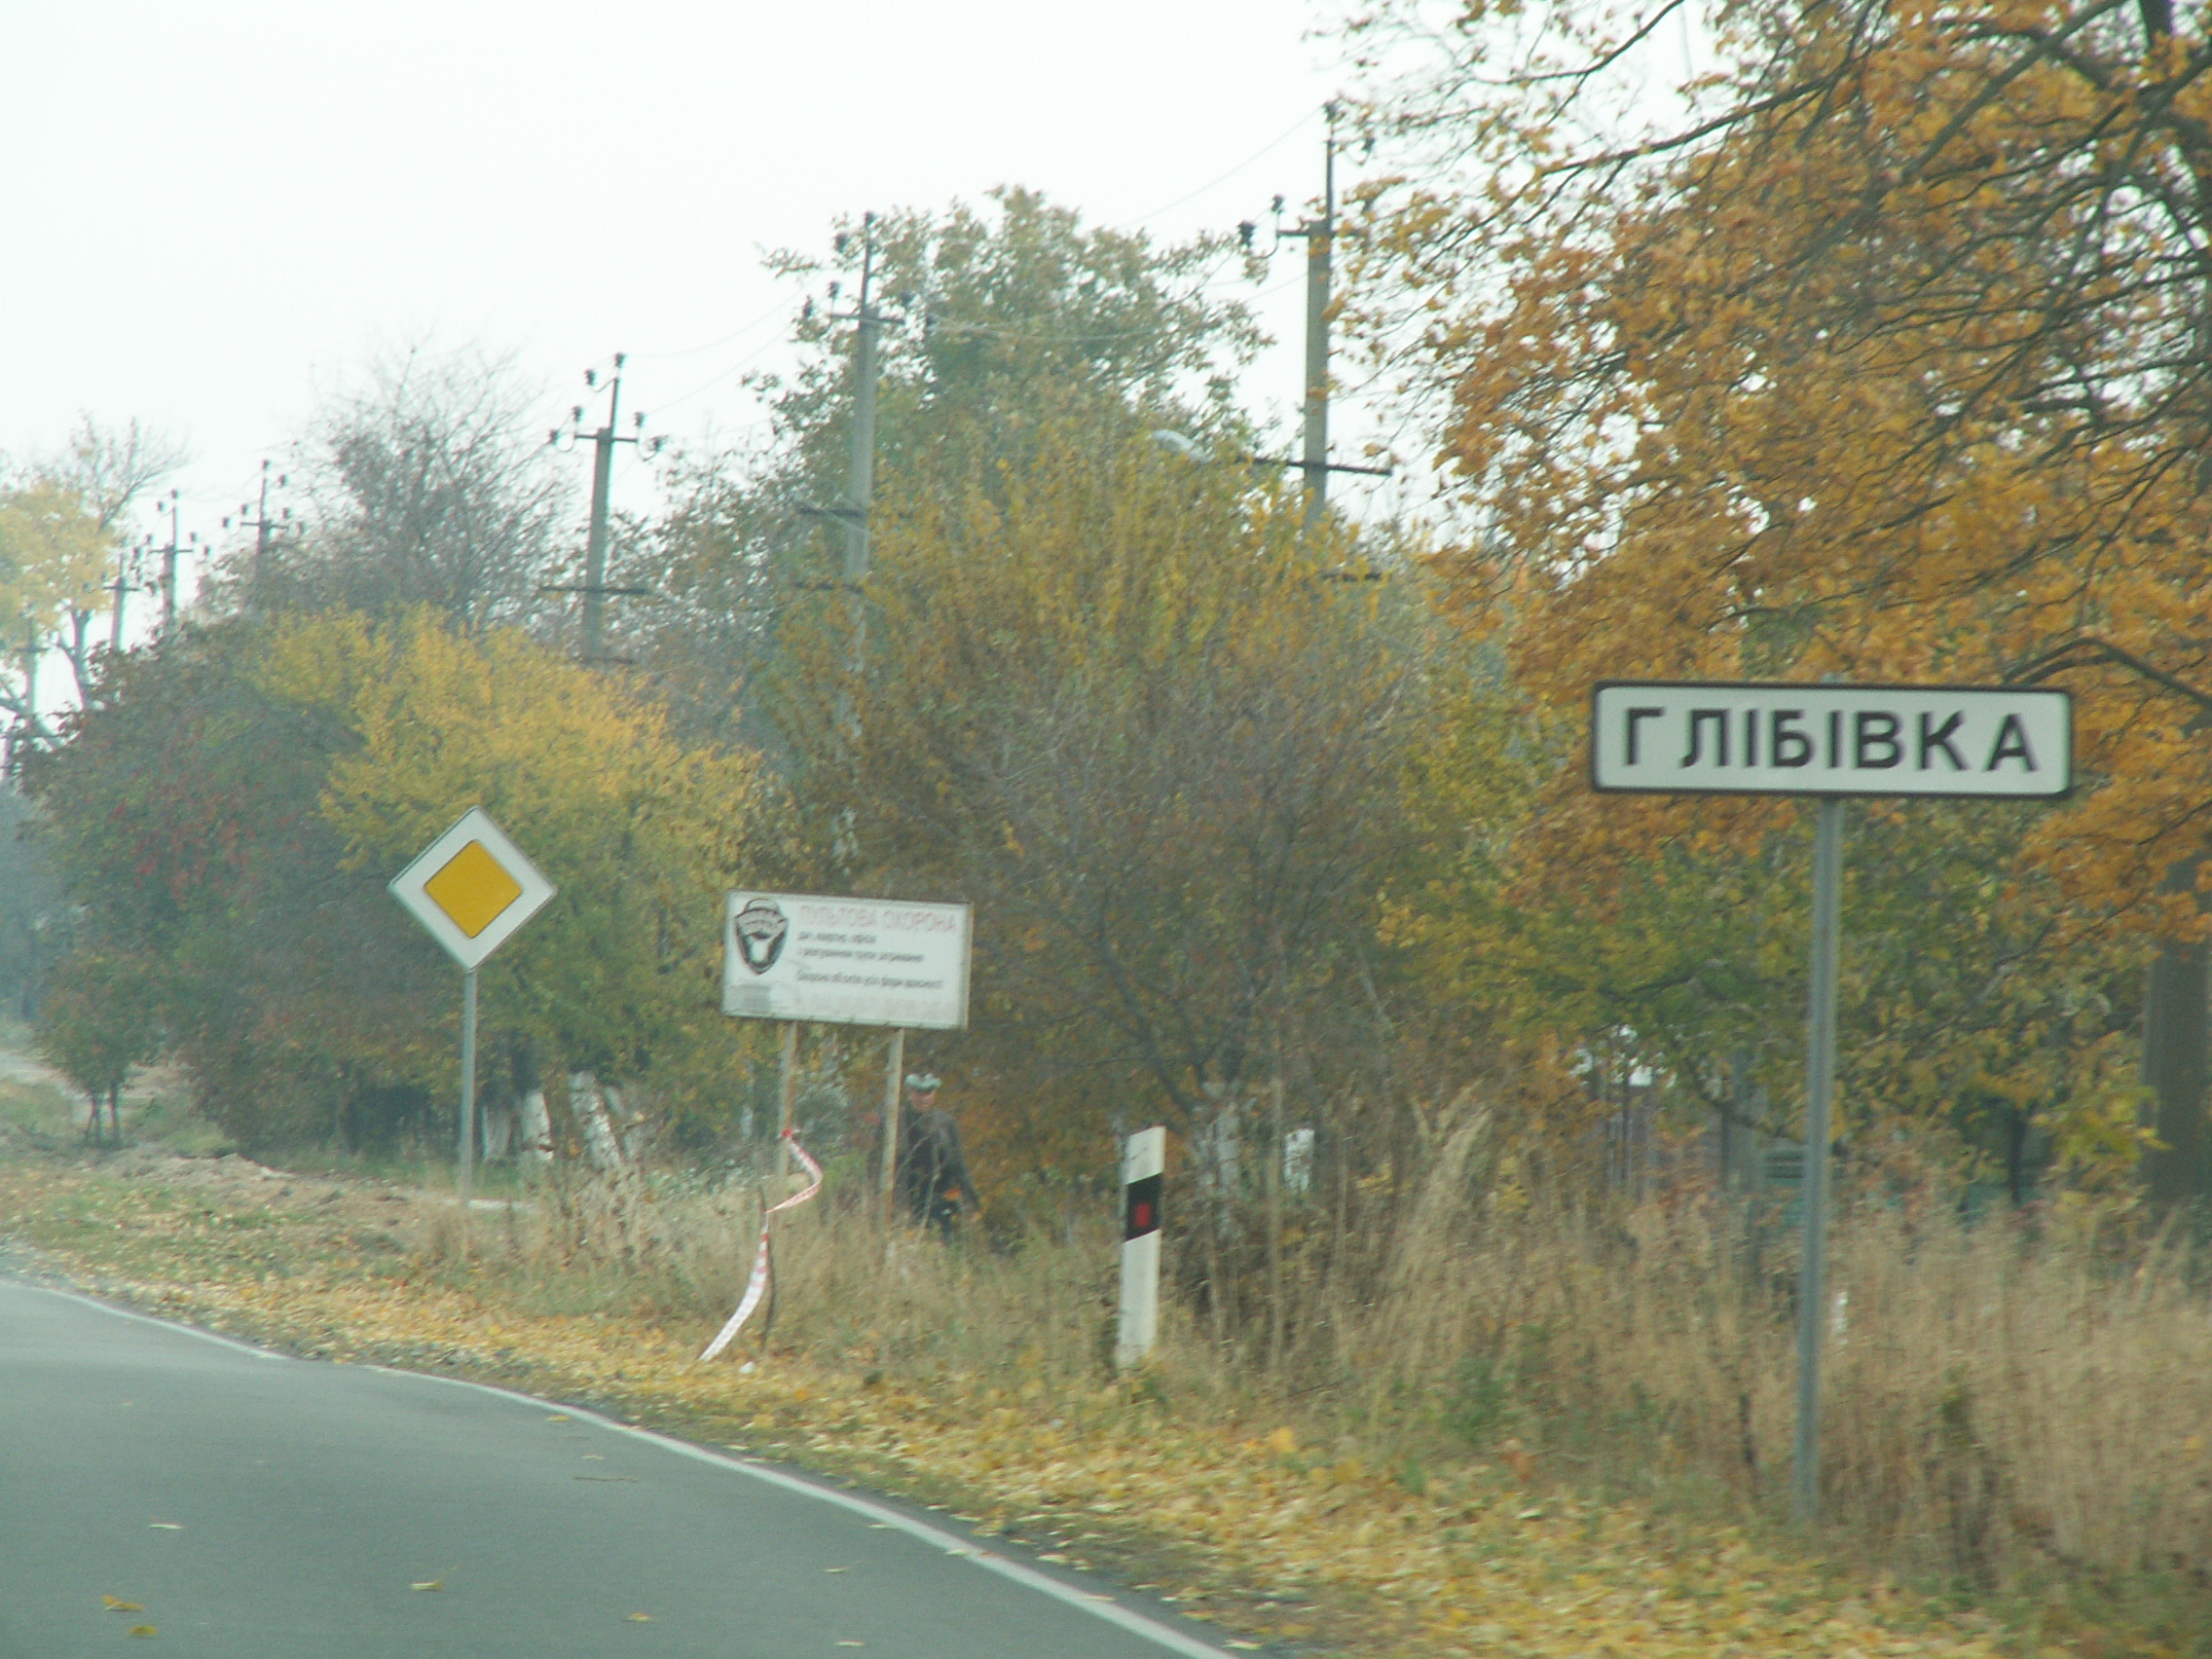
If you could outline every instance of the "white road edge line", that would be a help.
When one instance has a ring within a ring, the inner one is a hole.
[[[563,1413],[575,1419],[651,1443],[667,1451],[836,1506],[907,1534],[950,1556],[967,1559],[999,1575],[1147,1640],[1187,1659],[1232,1659],[1224,1650],[1110,1600],[1102,1601],[1023,1565],[989,1552],[950,1532],[880,1503],[736,1456],[661,1434],[591,1411],[486,1383],[370,1364],[359,1368],[396,1377],[449,1385],[500,1397],[535,1409]],[[141,1312],[81,1294],[11,1277],[8,1282],[125,1319],[190,1336],[262,1360],[288,1361],[294,1356],[256,1346],[193,1325]]]
[[[146,1324],[197,1338],[264,1360],[289,1362],[293,1356],[221,1335],[197,1326],[149,1314],[79,1293],[66,1291],[25,1280],[10,1278],[7,1282],[63,1300],[73,1302],[119,1318]]]
[[[951,1556],[969,1559],[979,1567],[1145,1639],[1187,1659],[1232,1659],[1224,1650],[1111,1600],[1101,1600],[1012,1560],[991,1553],[944,1530],[880,1503],[739,1457],[639,1427],[577,1406],[563,1404],[490,1384],[382,1366],[364,1366],[388,1375],[460,1387],[496,1395],[533,1408],[565,1414],[572,1419],[651,1443],[667,1451],[836,1506],[905,1533]]]

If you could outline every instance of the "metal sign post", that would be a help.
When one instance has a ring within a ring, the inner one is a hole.
[[[477,1115],[475,1098],[478,999],[478,976],[475,967],[464,968],[461,1042],[461,1100],[458,1165],[464,1241],[467,1207],[472,1185]]]
[[[458,1161],[463,1251],[474,1160],[478,967],[555,895],[556,889],[481,808],[470,808],[389,883],[389,890],[462,968],[461,1070]]]
[[[1601,682],[1592,695],[1591,786],[1602,793],[1785,794],[1817,799],[1809,974],[1803,1234],[1798,1318],[1798,1386],[1793,1456],[1793,1499],[1797,1519],[1810,1525],[1818,1516],[1820,1379],[1836,1054],[1843,800],[1850,795],[2055,799],[2071,788],[2072,710],[2067,693],[2013,688],[1737,682]]]
[[[1831,796],[1820,800],[1816,817],[1809,973],[1806,1133],[1803,1184],[1803,1245],[1799,1306],[1797,1419],[1793,1447],[1793,1506],[1800,1519],[1811,1521],[1818,1511],[1818,1456],[1822,1317],[1825,1309],[1825,1257],[1836,1055],[1843,802]]]

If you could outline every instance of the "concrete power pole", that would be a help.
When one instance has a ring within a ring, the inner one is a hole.
[[[845,501],[834,511],[844,528],[844,555],[841,578],[852,619],[852,673],[855,680],[866,670],[866,606],[862,586],[870,568],[869,522],[876,428],[879,331],[884,318],[872,309],[874,212],[866,212],[863,221],[863,258],[857,307],[850,316],[856,323],[853,409],[848,455],[848,486]],[[905,1032],[894,1029],[887,1042],[883,1122],[883,1180],[887,1251],[891,1248],[901,1096]],[[843,729],[857,734],[857,720],[848,692],[840,712]],[[779,1149],[779,1177],[784,1172]]]
[[[23,659],[24,687],[24,725],[29,745],[35,748],[44,735],[38,713],[38,674],[42,649],[36,626],[27,613],[25,619],[26,642]]]
[[[872,503],[872,472],[876,424],[878,335],[882,318],[870,310],[874,213],[864,214],[864,247],[858,309],[853,314],[857,322],[853,424],[850,436],[846,536],[845,578],[856,582],[867,573],[869,551],[867,516]]]
[[[805,515],[837,519],[843,528],[843,557],[838,584],[847,595],[853,632],[850,664],[855,677],[866,668],[866,610],[859,590],[870,568],[869,520],[872,503],[872,476],[875,446],[880,330],[887,318],[872,308],[874,213],[863,216],[863,259],[857,309],[851,313],[830,313],[831,319],[856,321],[852,423],[849,435],[847,491],[843,501],[832,507],[801,507]],[[854,722],[850,692],[840,699],[839,726],[851,732]],[[841,253],[848,239],[841,233],[834,243]]]
[[[255,532],[255,548],[249,595],[251,604],[258,608],[266,604],[270,575],[270,558],[275,546],[274,532],[279,523],[290,520],[290,508],[281,508],[281,520],[272,520],[269,510],[272,463],[266,458],[261,464],[258,502],[240,502],[237,517],[240,526],[251,526]],[[280,489],[288,484],[288,475],[276,475],[275,482]],[[233,520],[225,517],[222,528],[230,530]]]
[[[1308,245],[1308,268],[1304,411],[1301,458],[1307,491],[1303,527],[1309,535],[1320,522],[1325,510],[1328,471],[1328,418],[1330,337],[1329,310],[1332,298],[1335,180],[1337,104],[1326,104],[1327,128],[1324,146],[1324,187],[1321,214],[1291,234],[1304,237]]]
[[[584,582],[548,587],[540,591],[580,593],[583,597],[581,660],[587,662],[608,661],[604,649],[605,602],[608,596],[641,596],[646,589],[609,586],[607,579],[612,461],[616,444],[638,445],[642,454],[658,454],[664,439],[647,440],[643,437],[644,413],[635,414],[631,433],[618,431],[619,398],[626,352],[615,352],[608,388],[609,402],[606,423],[590,434],[595,454]],[[573,407],[570,442],[582,439],[583,405]],[[585,386],[596,390],[599,383],[597,370],[585,371]],[[549,445],[560,446],[565,435],[557,427],[549,433]]]
[[[145,543],[131,546],[127,554],[120,556],[115,581],[109,586],[115,597],[114,602],[110,648],[112,654],[120,655],[124,648],[127,596],[140,585]]]
[[[858,585],[869,571],[869,515],[872,504],[872,477],[875,441],[880,316],[871,308],[874,213],[863,214],[863,261],[857,310],[848,315],[856,322],[854,404],[849,441],[848,493],[839,515],[846,531],[842,577],[849,587]],[[855,599],[854,671],[865,666],[866,610]]]
[[[1303,238],[1308,243],[1307,316],[1301,453],[1297,460],[1254,456],[1249,459],[1258,465],[1297,465],[1305,479],[1305,503],[1302,527],[1309,535],[1320,525],[1325,514],[1328,479],[1331,472],[1389,476],[1391,468],[1329,461],[1330,310],[1333,299],[1333,240],[1337,233],[1335,165],[1344,144],[1335,134],[1340,108],[1333,102],[1324,106],[1327,122],[1321,213],[1291,230],[1277,231],[1278,239]],[[1252,225],[1239,226],[1249,246]],[[1277,213],[1283,198],[1275,198]]]
[[[159,589],[161,597],[161,633],[166,638],[173,629],[178,608],[178,570],[181,554],[198,541],[198,532],[192,533],[188,544],[179,535],[180,492],[173,488],[168,492],[167,510],[171,521],[168,541],[160,551],[162,562]],[[162,508],[158,501],[154,510],[158,518]]]
[[[583,601],[583,659],[594,662],[603,656],[606,574],[611,473],[619,407],[622,372],[627,353],[615,352],[607,422],[593,433],[594,448],[593,476]]]

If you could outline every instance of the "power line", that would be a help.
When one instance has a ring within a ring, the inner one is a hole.
[[[696,355],[715,349],[740,338],[772,319],[785,309],[785,302],[780,300],[776,304],[753,319],[720,338],[702,345],[668,352],[632,354],[638,359],[650,361],[670,361]]]
[[[1300,116],[1294,124],[1252,155],[1216,178],[1173,201],[1137,216],[1133,222],[1141,229],[1144,221],[1187,203],[1207,193],[1256,163],[1293,136],[1310,121],[1312,112],[1309,111]]]
[[[660,405],[664,410],[681,406],[719,385],[758,359],[783,342],[772,340],[719,372],[687,392],[672,399],[663,400]]]

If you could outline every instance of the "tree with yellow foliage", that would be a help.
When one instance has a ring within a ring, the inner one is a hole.
[[[77,424],[60,453],[0,477],[0,661],[22,667],[20,683],[11,672],[0,672],[0,708],[13,714],[32,742],[50,741],[53,734],[38,710],[37,674],[41,652],[57,647],[74,676],[76,692],[81,698],[92,679],[92,630],[127,532],[127,513],[142,495],[183,462],[186,454],[180,445],[134,420],[116,429],[85,417]]]
[[[2142,936],[2198,925],[2161,883],[2201,857],[2211,768],[2193,701],[2121,666],[2098,640],[2187,682],[2212,681],[2212,630],[2199,569],[2212,475],[2201,461],[2212,427],[2212,38],[2163,5],[1853,3],[1831,8],[1729,7],[1713,21],[1714,73],[1679,87],[1678,124],[1640,115],[1628,92],[1680,7],[1544,13],[1476,4],[1456,19],[1437,72],[1396,83],[1376,117],[1456,147],[1468,189],[1407,179],[1377,193],[1368,277],[1379,313],[1423,315],[1418,358],[1451,400],[1441,447],[1487,534],[1447,568],[1459,614],[1502,638],[1562,766],[1518,853],[1524,897],[1568,896],[1552,913],[1580,919],[1537,953],[1556,963],[1568,940],[1616,955],[1614,980],[1757,1011],[1790,1006],[1749,970],[1751,938],[1788,944],[1794,809],[1767,802],[1593,799],[1572,760],[1591,682],[1606,677],[2002,682],[2061,656],[2078,698],[2080,795],[2055,811],[1885,808],[1865,815],[1884,877],[1924,868],[1948,897],[1932,908],[1868,911],[1912,884],[1862,883],[1855,936],[1910,940],[1899,963],[1861,959],[1862,1030],[1884,1029],[1883,1004],[1917,1031],[1878,1073],[1894,1101],[1913,1076],[1923,1103],[1992,1089],[2042,1105],[2047,1127],[2080,1144],[2123,1149],[2128,1079],[2114,1048],[2131,1022]],[[2202,1079],[2194,1099],[2160,1117],[2164,1191],[2205,1188]],[[1411,27],[1412,8],[1384,8],[1376,37]],[[1928,982],[1948,950],[1947,990]]]
[[[487,1051],[511,1062],[488,1067],[488,1098],[561,1070],[648,1086],[669,1113],[726,1111],[741,1036],[718,1012],[719,893],[744,877],[763,810],[763,788],[749,756],[685,751],[669,737],[661,712],[621,684],[567,662],[510,631],[461,635],[424,611],[381,620],[347,611],[221,624],[123,663],[30,777],[93,945],[152,965],[168,1031],[203,1106],[244,1139],[378,1137],[377,1124],[453,1098],[455,994],[443,956],[383,890],[389,877],[470,804],[485,805],[560,887],[558,899],[483,969]]]
[[[1233,376],[1264,343],[1247,306],[1225,293],[1221,278],[1238,256],[1226,234],[1176,243],[1085,222],[1079,212],[1033,190],[1008,185],[983,203],[955,203],[941,210],[896,208],[860,224],[840,219],[827,259],[781,251],[767,260],[779,276],[829,281],[830,296],[858,286],[866,260],[875,307],[898,319],[879,334],[876,448],[878,469],[921,488],[932,475],[1028,457],[1036,435],[1079,403],[1103,442],[1163,427],[1235,442],[1240,420],[1228,398]],[[754,684],[772,656],[788,594],[835,576],[839,540],[818,509],[844,498],[855,364],[845,306],[808,304],[796,321],[794,370],[758,379],[774,436],[753,454],[679,456],[672,476],[672,508],[652,531],[617,549],[621,579],[650,588],[661,601],[629,616],[630,649],[656,673],[686,731],[734,732],[757,718]]]
[[[827,593],[788,627],[790,666],[772,704],[797,756],[793,785],[828,880],[899,896],[967,900],[977,906],[972,1033],[932,1052],[979,1121],[969,1138],[986,1186],[1074,1180],[1112,1169],[1111,1125],[1163,1118],[1225,1194],[1264,1173],[1270,1126],[1319,1130],[1321,1181],[1346,1183],[1390,1163],[1408,1094],[1388,1034],[1399,986],[1379,931],[1383,891],[1416,854],[1405,797],[1442,662],[1431,651],[1418,597],[1366,564],[1341,537],[1303,538],[1298,501],[1242,465],[1190,459],[1146,440],[1102,442],[1097,426],[1076,418],[1046,425],[1023,461],[887,480],[876,515],[865,663],[853,661],[852,596]]]
[[[343,719],[358,743],[331,764],[321,807],[357,867],[387,879],[470,805],[483,805],[562,891],[495,962],[511,994],[509,1019],[541,1032],[565,1064],[616,1076],[640,1076],[655,1053],[668,1054],[718,1030],[721,894],[741,879],[761,792],[756,766],[748,755],[683,750],[668,739],[661,711],[620,685],[551,653],[512,631],[466,639],[424,611],[381,626],[354,612],[304,619],[281,630],[259,676],[266,689]]]
[[[43,742],[54,735],[37,706],[36,659],[59,625],[97,605],[114,549],[109,533],[76,492],[59,478],[41,474],[0,491],[0,660],[21,665],[21,673],[0,673],[0,704],[30,737]]]

